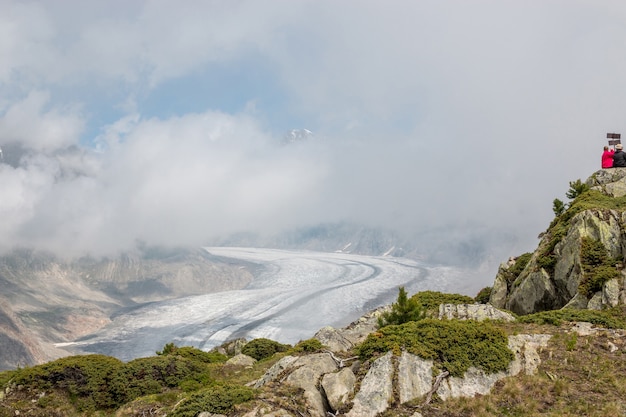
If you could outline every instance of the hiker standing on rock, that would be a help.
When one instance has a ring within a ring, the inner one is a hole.
[[[615,147],[615,151],[613,155],[613,167],[626,167],[626,153],[623,152],[623,148],[622,144],[617,144]]]

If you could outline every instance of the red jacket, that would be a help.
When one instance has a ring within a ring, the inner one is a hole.
[[[613,150],[608,150],[603,152],[602,157],[602,168],[611,168],[613,165]]]

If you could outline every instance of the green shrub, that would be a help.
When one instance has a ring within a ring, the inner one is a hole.
[[[580,254],[582,270],[583,274],[579,284],[578,292],[588,297],[592,296],[595,292],[600,291],[605,283],[610,280],[619,277],[620,273],[614,265],[617,260],[611,259],[605,246],[598,240],[587,237],[581,238],[581,250]]]
[[[549,275],[553,274],[556,264],[557,260],[556,256],[552,253],[544,254],[540,255],[537,259],[537,265],[541,268],[545,270]]]
[[[167,355],[174,354],[178,349],[178,347],[173,343],[167,343],[164,347],[162,351],[156,351],[156,354],[160,356],[163,355]]]
[[[576,181],[570,182],[569,183],[570,189],[566,192],[566,196],[570,199],[574,199],[586,192],[589,191],[589,186],[585,183],[584,183],[580,181],[582,180],[578,179]]]
[[[210,387],[193,394],[171,413],[167,416],[174,417],[195,417],[201,412],[225,414],[231,411],[235,405],[248,401],[254,398],[254,390],[247,387],[236,385],[219,385]]]
[[[9,382],[13,377],[16,371],[0,371],[0,388],[5,386],[7,382]]]
[[[524,253],[516,258],[514,264],[509,268],[507,272],[509,272],[512,276],[511,282],[515,281],[515,280],[521,273],[526,267],[532,257],[532,253]]]
[[[582,310],[566,309],[546,311],[531,314],[518,317],[517,321],[523,323],[545,324],[558,326],[566,322],[588,322],[605,328],[618,329],[622,329],[626,328],[626,322],[625,320],[622,311],[616,308],[602,311],[590,310]]]
[[[124,376],[127,381],[127,390],[131,398],[135,398],[143,395],[159,393],[165,388],[170,388],[179,387],[184,384],[186,389],[190,386],[200,386],[205,385],[211,382],[209,371],[205,363],[178,356],[155,356],[153,357],[141,358],[128,362],[124,367]],[[190,385],[193,380],[195,384]]]
[[[196,361],[207,363],[218,363],[225,362],[228,358],[227,356],[214,351],[210,352],[206,352],[194,347],[188,346],[178,347],[173,343],[169,343],[164,346],[163,351],[157,351],[156,354],[160,356],[168,356],[175,355],[187,358]]]
[[[608,256],[606,248],[600,241],[587,237],[583,237],[581,240],[581,253],[580,251],[581,263],[585,271],[590,270],[598,266],[606,264],[608,260]]]
[[[15,375],[14,382],[18,385],[27,385],[34,389],[46,390],[54,388],[66,392],[71,401],[79,411],[88,411],[98,409],[114,409],[128,400],[126,389],[126,380],[120,375],[124,366],[122,362],[114,358],[102,355],[86,355],[62,358],[45,364],[19,370]]]
[[[577,342],[578,338],[578,334],[576,332],[572,332],[572,333],[566,341],[566,351],[572,351],[575,349]]]
[[[365,341],[357,347],[356,352],[362,360],[367,360],[379,354],[383,354],[391,350],[398,354],[403,350],[407,351],[425,359],[433,359],[438,367],[448,370],[452,376],[462,376],[470,366],[474,366],[488,373],[492,373],[505,370],[513,358],[513,354],[508,348],[508,339],[502,330],[488,322],[449,320],[425,319],[420,321],[384,327],[378,331],[369,335]]]
[[[569,227],[570,221],[569,215],[574,212],[568,209],[564,214],[556,219],[560,220],[547,232],[547,240],[539,254],[537,260],[537,265],[545,270],[549,275],[553,275],[557,260],[557,256],[554,251],[558,243],[560,243],[565,236]]]
[[[227,361],[228,357],[225,355],[215,351],[207,352],[201,350],[194,347],[187,346],[183,347],[180,347],[176,352],[177,355],[194,361],[206,363],[222,363]]]
[[[606,282],[612,279],[619,278],[620,272],[613,266],[602,265],[587,273],[585,273],[579,284],[579,292],[585,296],[590,297],[595,293],[601,290]]]
[[[440,304],[473,304],[475,300],[471,297],[459,294],[450,294],[433,291],[423,291],[415,294],[410,298],[416,301],[428,313],[437,313]]]
[[[557,217],[561,215],[565,211],[566,207],[564,203],[560,199],[556,198],[553,201],[553,211],[555,215]]]
[[[391,311],[382,313],[378,320],[378,326],[381,327],[388,325],[405,323],[411,321],[421,320],[425,315],[424,310],[416,299],[413,298],[409,299],[405,290],[404,287],[399,287],[399,294],[396,302],[392,304]]]
[[[311,338],[303,341],[298,342],[293,349],[296,352],[305,352],[310,353],[319,351],[325,347],[318,339]]]
[[[262,338],[257,338],[247,343],[242,349],[242,353],[246,355],[250,356],[257,360],[261,360],[270,357],[278,352],[284,352],[292,346],[279,343],[270,339]]]
[[[492,287],[486,287],[482,289],[478,292],[478,293],[474,299],[477,303],[485,304],[489,302],[492,289]]]
[[[201,360],[191,359],[177,355],[159,356],[136,359],[125,364],[117,359],[102,355],[85,355],[67,357],[41,365],[15,371],[13,381],[18,385],[25,385],[37,390],[57,390],[64,393],[78,411],[85,412],[114,409],[129,401],[141,396],[160,393],[167,389],[176,388],[197,389],[208,384],[212,381],[207,363]]]

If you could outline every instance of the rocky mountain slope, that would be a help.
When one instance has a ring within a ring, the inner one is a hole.
[[[507,309],[519,314],[527,314],[539,311],[558,309],[564,307],[598,309],[613,307],[626,301],[624,261],[626,254],[626,168],[613,168],[597,171],[583,183],[571,183],[575,189],[570,190],[575,197],[564,211],[558,214],[542,237],[537,248],[532,254],[524,254],[501,265],[493,286],[490,301],[494,306]]]
[[[116,312],[151,302],[187,296],[241,288],[251,281],[252,275],[245,269],[212,258],[203,250],[164,250],[155,248],[146,248],[134,254],[127,254],[116,259],[83,259],[69,262],[61,260],[52,255],[21,249],[0,258],[0,360],[0,369],[8,369],[41,362],[72,354],[56,345],[95,331],[107,324]]]

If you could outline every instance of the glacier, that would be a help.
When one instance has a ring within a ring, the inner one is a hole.
[[[344,327],[368,311],[396,301],[399,286],[404,286],[410,294],[425,290],[456,292],[461,288],[462,271],[453,267],[427,265],[415,260],[388,256],[368,256],[337,252],[318,252],[236,247],[206,247],[211,255],[248,269],[253,264],[254,279],[247,287],[237,290],[212,293],[147,304],[113,317],[111,323],[93,335],[85,337],[72,343],[72,349],[82,353],[100,353],[126,360],[153,355],[166,344],[172,342],[179,346],[193,346],[207,351],[233,338],[267,338],[284,343],[293,344],[312,337],[316,331],[325,326]]]

